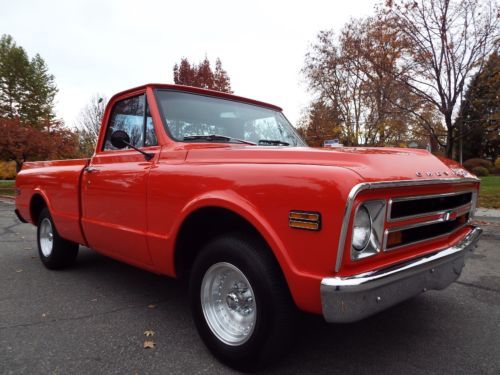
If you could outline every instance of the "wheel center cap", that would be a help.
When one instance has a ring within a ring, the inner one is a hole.
[[[236,293],[232,292],[227,295],[226,300],[228,307],[233,310],[237,310],[239,306],[240,302],[240,301]]]

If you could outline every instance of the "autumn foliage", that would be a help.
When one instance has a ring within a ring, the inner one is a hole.
[[[37,54],[31,59],[23,48],[17,45],[11,36],[3,35],[0,39],[0,160],[15,161],[17,171],[21,168],[23,162],[33,160],[57,159],[78,157],[78,135],[64,126],[63,122],[54,119],[54,99],[57,89],[54,76],[49,73],[47,65],[41,56]]]
[[[494,0],[394,0],[378,6],[374,17],[350,20],[339,33],[329,30],[321,31],[306,56],[304,72],[309,88],[316,97],[302,121],[305,133],[316,143],[321,143],[321,138],[337,134],[343,143],[349,145],[393,145],[406,144],[411,140],[424,141],[435,151],[441,151],[451,158],[457,141],[465,137],[453,120],[460,115],[459,108],[464,89],[475,74],[483,70],[488,56],[498,45],[499,35],[498,31],[499,9]]]
[[[214,71],[211,67],[210,61],[206,58],[198,64],[190,63],[187,58],[182,58],[180,64],[175,64],[173,68],[173,78],[175,84],[198,87],[223,92],[232,93],[230,79],[226,71],[222,68],[222,64],[219,58],[217,58]]]
[[[47,122],[41,130],[22,123],[19,119],[14,119],[0,118],[0,151],[0,159],[7,160],[12,160],[16,162],[18,171],[24,161],[56,159],[78,157],[78,139],[75,133],[69,130],[64,128],[62,123],[55,121]]]

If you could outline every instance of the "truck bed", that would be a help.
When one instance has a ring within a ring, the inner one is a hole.
[[[22,218],[31,223],[37,224],[38,218],[33,216],[30,210],[30,203],[38,196],[44,198],[48,205],[54,221],[62,237],[78,243],[86,243],[80,226],[81,206],[81,178],[83,170],[88,164],[91,159],[72,159],[66,160],[26,162],[16,179],[17,197],[17,207]]]

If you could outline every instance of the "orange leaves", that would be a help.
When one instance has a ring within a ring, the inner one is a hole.
[[[232,93],[230,79],[226,71],[222,68],[222,64],[219,58],[216,59],[215,69],[213,70],[207,57],[197,65],[189,62],[187,58],[182,58],[180,64],[175,64],[173,68],[174,83],[184,85],[197,87],[219,91],[223,92]]]
[[[0,159],[11,160],[15,160],[18,165],[27,160],[37,160],[58,159],[74,157],[78,156],[77,142],[76,135],[71,131],[63,127],[62,123],[56,121],[52,122],[47,122],[42,129],[38,129],[29,125],[21,123],[19,119],[14,119],[0,118],[0,145]]]

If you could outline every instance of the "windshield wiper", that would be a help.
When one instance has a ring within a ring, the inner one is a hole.
[[[258,141],[259,146],[260,145],[274,145],[272,146],[279,145],[288,146],[291,145],[287,142],[286,142],[279,140],[274,140],[262,139]]]
[[[233,142],[252,145],[257,145],[253,142],[252,142],[236,138],[226,136],[222,135],[213,134],[209,135],[196,135],[184,136],[183,139],[184,141],[201,140],[211,142],[218,142],[222,141],[229,142]]]

